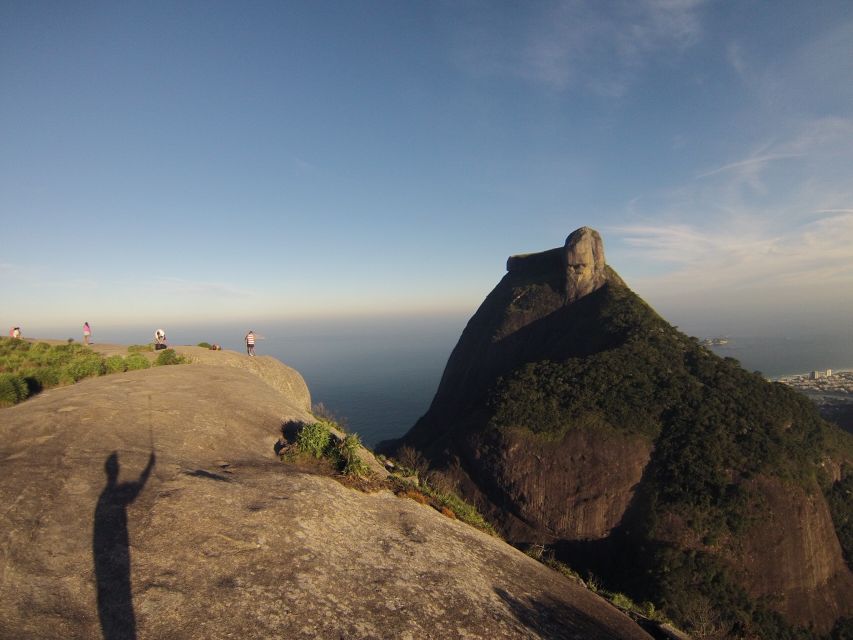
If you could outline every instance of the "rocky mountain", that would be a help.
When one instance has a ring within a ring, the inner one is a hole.
[[[735,360],[721,359],[662,319],[606,264],[600,234],[586,226],[572,233],[561,248],[508,258],[506,274],[472,317],[451,355],[430,408],[401,442],[418,450],[488,514],[492,522],[515,544],[550,543],[569,564],[640,600],[651,600],[699,636],[787,637],[802,628],[806,638],[848,627],[853,609],[853,503],[851,499],[853,438],[822,420],[808,400],[793,391],[742,369]]]
[[[271,358],[177,346],[193,363],[109,375],[51,389],[0,413],[0,638],[22,640],[57,638],[85,640],[271,638],[545,638],[650,639],[634,622],[601,598],[499,540],[386,489],[368,495],[276,457],[274,450],[284,423],[312,421],[309,390],[298,373]],[[105,354],[127,353],[122,348],[97,345]]]

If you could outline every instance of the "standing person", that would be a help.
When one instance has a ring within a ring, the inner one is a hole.
[[[255,334],[251,329],[245,337],[246,344],[247,348],[247,352],[249,356],[255,356]]]
[[[84,322],[83,329],[83,339],[84,345],[89,345],[90,343],[91,330],[88,322]]]

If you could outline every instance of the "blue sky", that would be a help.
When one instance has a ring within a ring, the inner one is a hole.
[[[671,321],[694,333],[753,333],[779,327],[851,332],[853,294],[853,3],[842,1],[795,2],[630,0],[607,2],[0,2],[0,322],[28,327],[187,323],[207,321],[249,323],[372,316],[469,315],[503,274],[506,256],[559,246],[577,226],[593,226],[604,236],[608,261],[628,283]]]

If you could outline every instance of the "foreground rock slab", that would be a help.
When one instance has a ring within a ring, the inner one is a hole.
[[[603,600],[499,541],[422,505],[384,491],[369,495],[279,462],[272,451],[283,422],[309,419],[310,398],[298,373],[276,362],[240,362],[231,355],[223,359],[108,376],[53,390],[0,413],[0,638],[138,638],[142,639],[249,638],[649,638],[639,627]]]

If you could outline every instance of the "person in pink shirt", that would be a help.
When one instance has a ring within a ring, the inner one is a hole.
[[[89,345],[90,343],[91,330],[88,322],[84,322],[83,329],[83,339],[84,345]]]

